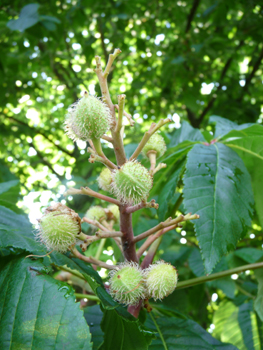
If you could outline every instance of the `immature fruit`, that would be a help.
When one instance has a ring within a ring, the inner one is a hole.
[[[111,185],[112,179],[111,172],[108,168],[104,168],[101,172],[98,178],[97,179],[99,187],[105,191],[111,192]]]
[[[112,185],[113,191],[118,199],[123,203],[132,204],[136,204],[142,201],[146,201],[149,194],[149,192],[152,187],[152,178],[147,169],[138,162],[136,161],[129,161],[120,168],[114,171],[113,174],[113,180]]]
[[[149,140],[145,146],[142,151],[142,155],[147,156],[147,153],[151,151],[156,152],[156,158],[158,158],[162,156],[165,153],[166,149],[166,145],[163,137],[159,134],[156,133],[152,135]]]
[[[72,210],[66,206],[59,203],[47,208],[43,216],[39,221],[39,230],[37,234],[38,239],[43,243],[44,243],[49,250],[54,250],[62,253],[66,252],[69,248],[75,244],[77,236],[81,231],[81,220],[77,213]]]
[[[177,277],[177,272],[174,266],[170,264],[163,261],[160,261],[150,266],[144,270],[144,274],[149,298],[154,298],[154,300],[160,299],[161,301],[165,297],[172,293],[176,287],[178,278]]]
[[[73,141],[80,140],[87,141],[90,139],[98,139],[110,128],[111,120],[111,115],[108,106],[99,99],[93,96],[86,94],[78,101],[71,106],[68,113],[66,117],[65,126],[65,130],[69,137],[73,139]]]
[[[85,216],[89,219],[93,220],[100,221],[100,222],[106,219],[106,214],[103,208],[99,206],[93,206],[87,211]]]
[[[120,270],[113,270],[110,272],[109,289],[110,293],[114,300],[126,305],[137,305],[140,300],[145,298],[145,293],[144,278],[141,270],[138,264],[131,262],[127,262],[119,265]]]
[[[118,223],[120,219],[120,211],[118,206],[114,204],[110,205],[109,204],[108,208],[113,215],[114,220]]]

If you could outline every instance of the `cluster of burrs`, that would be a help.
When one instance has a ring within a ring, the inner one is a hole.
[[[155,173],[167,165],[161,163],[157,164],[157,159],[163,156],[166,150],[166,145],[164,139],[157,131],[171,119],[162,119],[157,123],[152,123],[149,129],[145,134],[132,155],[127,160],[123,142],[124,129],[123,116],[127,117],[131,126],[135,123],[132,118],[124,109],[125,95],[118,95],[118,105],[113,104],[108,90],[107,77],[110,72],[113,61],[121,51],[117,49],[110,55],[104,73],[101,66],[100,57],[96,56],[96,71],[102,92],[102,98],[91,96],[85,91],[83,97],[70,107],[66,116],[65,127],[66,134],[74,141],[80,140],[89,142],[90,162],[98,161],[104,166],[97,180],[100,188],[105,192],[112,193],[112,197],[105,194],[96,192],[87,187],[79,189],[70,188],[65,195],[80,194],[87,195],[110,203],[106,208],[98,205],[90,207],[82,219],[72,210],[61,204],[54,205],[46,209],[44,214],[39,221],[38,239],[45,244],[48,250],[64,253],[69,251],[76,257],[95,266],[103,267],[112,271],[110,275],[109,292],[116,301],[128,305],[137,305],[140,300],[146,300],[150,298],[161,299],[170,294],[175,289],[177,282],[177,273],[175,268],[171,265],[162,261],[152,264],[161,236],[165,233],[180,226],[182,221],[197,219],[198,215],[181,215],[174,219],[170,218],[134,237],[132,226],[131,214],[142,208],[153,208],[158,209],[158,204],[153,200],[146,202],[153,185],[153,177]],[[99,260],[106,238],[113,239],[122,253],[126,262],[118,265],[110,265]],[[111,143],[115,153],[117,165],[113,163],[104,154],[101,143],[101,138]],[[99,240],[101,240],[95,257],[82,254],[76,246],[84,253],[89,245]],[[80,224],[84,222],[90,224],[93,234],[89,235],[82,232]],[[149,169],[142,165],[137,159],[140,154],[149,159],[150,165]],[[136,243],[146,238],[146,240],[136,252]],[[147,253],[140,267],[138,261],[147,250]],[[116,224],[120,226],[120,231],[115,230]],[[118,113],[118,119],[116,115],[116,109]],[[154,241],[158,244],[153,246]]]

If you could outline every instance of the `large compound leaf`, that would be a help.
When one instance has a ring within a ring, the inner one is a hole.
[[[257,326],[255,314],[253,310],[252,302],[247,303],[243,304],[239,307],[235,306],[232,302],[224,301],[219,304],[219,309],[214,313],[213,324],[215,325],[215,329],[213,335],[222,341],[229,342],[233,344],[240,350],[260,350],[261,348],[259,335],[259,331]]]
[[[195,322],[191,320],[180,319],[175,317],[156,317],[152,313],[146,323],[147,327],[158,332],[157,339],[153,340],[149,348],[149,350],[212,350],[238,350],[235,346],[228,344],[224,344],[214,338]]]
[[[206,271],[210,273],[213,269],[215,265],[224,254],[235,248],[237,241],[246,234],[247,228],[251,222],[250,215],[252,215],[253,197],[249,174],[242,160],[236,153],[226,146],[222,144],[215,144],[208,146],[200,144],[196,144],[189,153],[186,166],[186,172],[184,178],[184,204],[187,212],[196,213],[200,215],[200,219],[194,221],[196,233],[202,253]]]
[[[46,274],[42,274],[44,267],[40,262],[31,261],[22,257],[10,261],[2,270],[0,276],[0,348],[13,350],[17,349],[38,350],[38,349],[53,350],[67,349],[68,350],[83,349],[87,350],[92,349],[90,341],[90,336],[89,329],[83,316],[83,312],[75,302],[75,298],[73,294],[73,289],[67,285],[54,279]]]
[[[263,172],[263,125],[253,125],[248,128],[241,131],[232,131],[224,137],[224,142],[225,144],[239,154],[239,155],[243,160],[251,176],[252,182],[252,186],[254,194],[256,211],[258,215],[261,226],[263,226],[263,188],[262,184]]]

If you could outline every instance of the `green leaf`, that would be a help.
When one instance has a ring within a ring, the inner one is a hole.
[[[238,350],[235,346],[228,344],[224,344],[214,338],[195,322],[191,320],[180,319],[175,317],[157,317],[152,313],[151,313],[146,323],[147,327],[158,332],[157,339],[153,341],[148,350],[191,350],[195,349],[210,350]]]
[[[235,288],[235,284],[231,277],[224,277],[226,278],[221,278],[207,283],[208,287],[213,287],[219,289],[221,289],[226,295],[227,296],[232,299],[234,298]],[[193,272],[197,277],[205,276],[205,272],[202,260],[201,255],[198,249],[194,248],[191,253],[191,254],[189,258],[189,266]],[[222,261],[224,258],[216,265],[214,272],[214,273],[228,269],[228,266]]]
[[[84,311],[84,316],[89,327],[91,334],[91,338],[93,345],[93,350],[97,350],[103,342],[103,332],[101,329],[100,325],[103,317],[103,313],[101,310],[99,305],[95,305],[95,306],[85,308]]]
[[[171,200],[175,197],[178,199],[180,195],[180,193],[176,196],[175,192],[177,184],[185,164],[185,162],[182,162],[184,163],[179,165],[182,165],[178,167],[175,172],[174,172],[170,175],[170,179],[163,188],[160,193],[158,197],[159,206],[158,213],[160,220],[164,220],[165,219],[165,215],[168,209],[168,205]]]
[[[215,123],[216,125],[215,132],[214,136],[215,138],[220,136],[221,137],[225,135],[231,131],[232,130],[242,130],[252,125],[254,125],[249,123],[245,124],[239,125],[232,121],[218,116],[217,116],[214,115],[209,118],[209,124]]]
[[[263,251],[255,248],[242,248],[235,251],[235,255],[242,259],[246,262],[250,264],[256,262],[263,257]]]
[[[256,299],[254,303],[254,308],[261,320],[262,322],[263,320],[263,269],[260,269],[255,271],[255,276],[258,282],[258,291]]]
[[[11,180],[11,181],[0,183],[0,205],[10,209],[18,213],[21,213],[21,211],[16,205],[18,199],[20,188],[19,181],[17,180]]]
[[[261,226],[263,227],[263,189],[262,185],[263,169],[263,125],[253,125],[241,131],[232,131],[226,135],[223,142],[229,147],[239,154],[239,155],[243,160],[251,176],[252,182],[252,186],[254,194],[256,210],[258,215]]]
[[[260,343],[257,324],[256,321],[255,313],[253,313],[253,309],[252,302],[247,303],[243,304],[239,307],[235,306],[232,302],[224,301],[219,304],[219,308],[215,313],[213,319],[213,324],[215,325],[215,329],[213,333],[214,336],[225,342],[229,342],[235,345],[238,349],[243,350],[260,350]]]
[[[28,4],[22,8],[21,12],[18,19],[14,20],[10,20],[7,24],[7,27],[12,30],[18,30],[22,32],[26,29],[31,27],[35,25],[39,21],[39,17],[38,12],[39,4]]]
[[[246,232],[248,227],[251,223],[250,215],[252,215],[253,197],[249,175],[245,167],[241,158],[232,150],[222,144],[215,144],[208,146],[197,144],[193,148],[188,155],[184,180],[184,204],[187,212],[196,213],[200,215],[200,219],[194,221],[197,238],[201,249],[206,271],[210,273],[221,257],[229,251],[235,248],[238,241]]]
[[[104,342],[100,350],[135,350],[143,350],[147,349],[152,340],[155,336],[154,333],[145,328],[138,320],[134,319],[134,321],[129,321],[125,319],[118,314],[116,310],[108,310],[110,311],[105,311],[101,326],[104,333]]]
[[[46,250],[43,245],[37,242],[33,234],[32,230],[32,226],[28,220],[25,215],[19,215],[7,208],[0,206],[0,248],[9,247],[20,248],[32,253],[37,254],[46,254]]]
[[[74,292],[72,288],[65,284],[56,280],[49,276],[40,272],[45,267],[38,261],[32,261],[23,257],[10,261],[2,270],[0,276],[0,349],[61,349],[65,347],[69,350],[82,349],[92,349],[89,330],[79,306],[75,301]]]
[[[201,141],[205,142],[205,139],[202,134],[200,130],[198,129],[193,128],[188,122],[184,121],[183,121],[180,129],[176,130],[172,137],[169,147],[172,147],[177,145],[187,140],[190,141]]]

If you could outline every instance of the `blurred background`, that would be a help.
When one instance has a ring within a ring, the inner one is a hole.
[[[113,0],[103,1],[75,0],[35,1],[1,1],[0,10],[0,38],[1,44],[0,67],[0,150],[1,182],[16,178],[20,180],[20,206],[27,210],[32,223],[41,215],[42,207],[59,200],[66,204],[63,193],[67,187],[88,185],[97,190],[96,177],[102,166],[89,164],[86,142],[73,143],[64,133],[63,124],[67,108],[80,97],[85,89],[92,95],[101,95],[94,70],[95,64],[94,55],[100,55],[104,64],[115,47],[122,50],[109,77],[112,100],[117,103],[117,94],[125,93],[127,97],[126,108],[136,121],[135,128],[125,127],[125,141],[127,155],[131,153],[150,123],[169,116],[174,120],[166,129],[166,141],[185,121],[207,133],[213,134],[213,127],[206,125],[210,115],[217,115],[238,123],[253,122],[262,123],[263,111],[262,61],[263,57],[262,1],[244,0],[193,0],[189,1]],[[68,197],[68,205],[84,213],[93,199]],[[105,152],[113,161],[111,148],[105,144]]]

